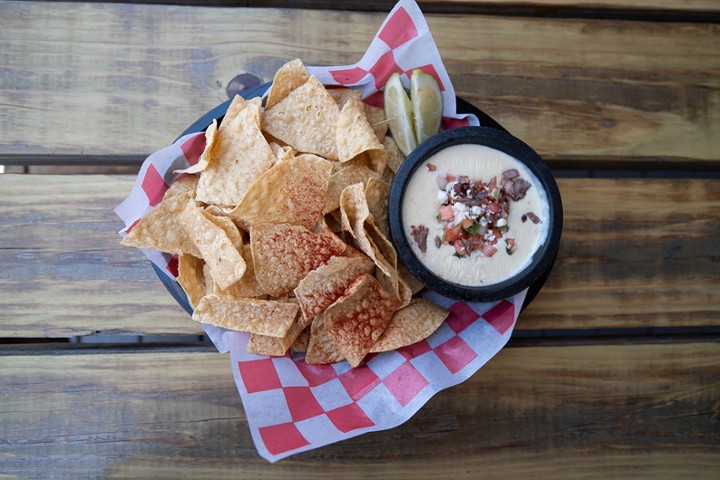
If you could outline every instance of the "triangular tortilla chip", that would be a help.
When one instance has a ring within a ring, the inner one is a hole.
[[[217,294],[242,298],[258,298],[267,297],[267,293],[265,292],[257,281],[255,274],[250,245],[243,245],[241,250],[242,256],[246,263],[247,268],[241,279],[227,288],[223,290],[216,286],[213,291]]]
[[[363,102],[356,97],[349,97],[340,112],[337,123],[336,136],[338,156],[338,160],[345,163],[358,155],[369,150],[373,150],[382,149],[383,147],[369,123],[366,116]]]
[[[340,351],[352,367],[357,367],[362,361],[371,348],[380,337],[391,319],[396,309],[398,301],[393,295],[383,289],[373,276],[365,274],[356,279],[348,288],[344,295],[324,311],[323,317],[328,334],[335,347]]]
[[[202,260],[187,254],[179,256],[178,263],[178,275],[177,280],[180,285],[187,295],[190,305],[194,307],[198,305],[201,299],[205,296],[206,290],[204,276],[204,263]]]
[[[375,268],[374,263],[364,255],[353,257],[332,257],[327,263],[308,273],[294,290],[295,295],[300,305],[305,324],[309,324],[314,317],[318,315],[344,294],[348,286],[360,275],[372,272]]]
[[[380,178],[377,173],[363,165],[352,163],[348,163],[330,176],[328,188],[323,213],[328,213],[340,207],[340,195],[345,188],[353,184],[358,183],[366,184],[370,178]]]
[[[199,258],[203,256],[178,221],[179,216],[189,202],[193,202],[194,192],[190,191],[172,196],[164,200],[145,215],[122,240],[122,245],[143,248],[153,249],[163,252],[175,254],[187,253]]]
[[[337,160],[338,156],[336,145],[335,131],[340,111],[332,97],[328,93],[323,85],[313,76],[306,83],[290,92],[285,98],[270,108],[265,110],[263,117],[263,130],[269,134],[292,147],[298,152],[311,153],[330,159]]]
[[[202,172],[197,189],[197,200],[205,203],[234,208],[239,203],[255,180],[273,164],[274,160],[271,148],[260,130],[260,101],[258,97],[257,101],[249,101],[244,109],[218,132],[215,141],[217,147],[213,148],[208,167]]]
[[[322,316],[318,316],[312,321],[309,338],[306,350],[305,362],[309,364],[326,364],[335,363],[343,360],[344,358],[341,352],[335,346],[329,338]]]
[[[238,298],[209,294],[202,298],[194,312],[192,318],[199,323],[209,324],[237,331],[242,331],[281,338],[285,336],[299,313],[299,308],[296,303],[279,301]]]
[[[418,298],[407,306],[396,311],[382,335],[369,351],[374,352],[380,352],[392,350],[418,342],[430,336],[442,323],[448,317],[448,312],[425,298]]]
[[[248,352],[258,355],[283,356],[304,329],[304,327],[297,318],[293,323],[286,333],[282,338],[275,337],[253,333],[250,336],[247,347]]]
[[[313,154],[303,154],[286,160],[275,165],[258,178],[256,182],[252,185],[239,205],[227,214],[237,219],[246,228],[263,223],[285,223],[305,226],[307,228],[312,228],[322,214],[327,193],[332,163]]]
[[[276,73],[266,99],[265,109],[269,109],[287,96],[290,92],[306,83],[309,78],[309,75],[303,63],[300,59],[295,59],[283,65]]]
[[[314,233],[304,227],[286,224],[266,224],[251,227],[250,238],[254,267],[257,280],[264,290],[273,296],[280,297],[288,293],[297,286],[302,279],[311,271],[324,264],[333,256],[339,255],[345,250],[345,245],[333,236]]]
[[[197,248],[201,252],[201,256],[209,267],[213,280],[218,287],[225,289],[241,279],[246,269],[246,264],[236,246],[223,229],[208,218],[194,202],[190,201],[178,217],[178,221]]]
[[[374,223],[385,237],[390,237],[388,222],[388,212],[389,196],[391,185],[377,178],[373,177],[368,179],[365,189],[365,197]]]

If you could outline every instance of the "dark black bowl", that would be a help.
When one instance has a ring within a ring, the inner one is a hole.
[[[538,283],[542,284],[553,265],[558,251],[562,229],[563,217],[562,204],[558,188],[552,173],[540,156],[530,147],[504,130],[485,127],[462,127],[439,133],[424,142],[411,152],[398,169],[390,191],[389,204],[389,223],[392,239],[400,258],[412,274],[428,288],[444,296],[458,300],[473,302],[491,302],[507,298],[533,286],[532,296],[539,290]],[[408,182],[418,167],[432,155],[445,148],[461,144],[479,144],[501,151],[513,157],[525,165],[537,178],[545,192],[549,203],[548,236],[545,242],[534,254],[529,265],[518,273],[501,282],[489,285],[472,287],[451,282],[439,277],[429,270],[414,253],[404,231],[401,205],[404,193]]]

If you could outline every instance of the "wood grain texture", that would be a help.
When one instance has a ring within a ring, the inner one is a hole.
[[[720,191],[717,180],[601,179],[563,179],[559,182],[565,210],[564,230],[559,257],[544,289],[520,320],[519,329],[584,329],[600,328],[720,326],[720,264],[716,258],[720,249]],[[0,180],[0,265],[0,323],[5,337],[61,337],[99,333],[198,334],[202,330],[174,303],[140,251],[120,246],[116,232],[123,226],[112,210],[129,192],[133,177],[92,176],[43,176],[1,175]]]
[[[384,17],[383,13],[280,9],[236,9],[116,4],[66,4],[59,9],[42,2],[1,2],[0,11],[4,23],[0,38],[3,53],[0,97],[0,155],[47,154],[139,155],[149,153],[167,144],[189,124],[225,98],[225,87],[237,74],[250,73],[266,82],[284,61],[298,56],[310,64],[350,64],[359,59]],[[595,159],[620,163],[631,156],[653,164],[675,161],[714,165],[720,132],[720,25],[590,20],[494,17],[464,14],[432,15],[427,19],[459,95],[483,109],[549,159],[585,162]]]
[[[716,478],[720,472],[718,410],[720,399],[720,345],[716,343],[691,344],[517,348],[505,349],[469,380],[432,398],[414,418],[396,429],[364,435],[270,465],[256,455],[226,357],[215,353],[158,353],[1,356],[0,383],[2,437],[0,441],[0,470],[11,478],[77,478],[278,478],[379,478],[422,479],[449,476],[456,478],[587,478]]]
[[[130,177],[2,175],[0,179],[0,256],[0,303],[3,307],[0,311],[1,337],[65,337],[98,333],[158,333],[199,334],[203,331],[177,304],[165,290],[144,255],[137,250],[122,247],[117,232],[124,226],[113,210],[130,191],[134,179]]]

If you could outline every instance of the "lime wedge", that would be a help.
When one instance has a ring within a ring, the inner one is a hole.
[[[398,73],[393,73],[386,82],[384,94],[385,113],[392,136],[399,149],[404,155],[408,155],[417,145],[415,134],[413,127],[413,113],[410,100],[402,84],[400,77]]]
[[[441,124],[443,106],[442,95],[437,81],[431,76],[418,69],[412,71],[410,79],[410,96],[412,107],[414,114],[414,127],[418,144],[422,142],[438,132]]]

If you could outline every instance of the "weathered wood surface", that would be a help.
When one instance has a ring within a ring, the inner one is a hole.
[[[299,56],[309,64],[349,64],[358,60],[384,17],[382,12],[372,13],[313,10],[180,7],[176,6],[72,3],[59,8],[45,2],[2,2],[0,40],[3,53],[0,103],[0,159],[29,155],[145,155],[167,144],[189,124],[227,97],[225,88],[237,74],[249,73],[266,82],[284,61]],[[450,15],[432,14],[427,19],[459,95],[477,105],[558,165],[584,165],[599,161],[620,166],[631,157],[655,168],[672,162],[715,169],[720,133],[720,25],[709,23],[659,23],[606,20],[519,18],[460,14]]]
[[[559,183],[565,206],[565,222],[559,257],[545,288],[521,318],[521,329],[720,326],[720,264],[716,261],[720,245],[720,191],[717,180],[601,179],[561,179]],[[133,177],[2,175],[0,179],[0,265],[0,322],[4,337],[62,337],[100,333],[198,333],[202,332],[173,301],[139,250],[122,247],[116,232],[123,226],[112,210],[130,192]]]
[[[290,478],[479,478],[523,478],[532,470],[534,478],[616,478],[632,471],[633,478],[716,478],[720,471],[718,409],[720,398],[720,343],[696,344],[506,348],[467,382],[435,396],[412,420],[393,430],[368,434],[270,465],[256,455],[248,430],[246,418],[232,379],[228,357],[212,352],[151,352],[61,355],[44,354],[0,356],[0,426],[0,464],[3,474],[12,478],[72,478]]]

